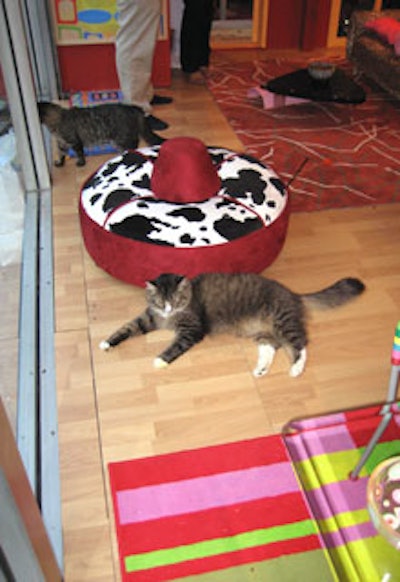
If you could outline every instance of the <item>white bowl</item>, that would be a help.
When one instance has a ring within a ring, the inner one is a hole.
[[[388,458],[376,466],[368,480],[367,489],[367,503],[372,522],[379,533],[384,536],[389,543],[393,545],[396,549],[400,550],[400,456]]]
[[[313,79],[318,80],[326,80],[332,77],[337,67],[332,63],[320,61],[314,61],[309,63],[307,68],[310,75]]]

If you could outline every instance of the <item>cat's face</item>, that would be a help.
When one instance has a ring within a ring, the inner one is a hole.
[[[182,276],[171,274],[163,274],[156,279],[146,283],[147,301],[150,308],[159,315],[164,318],[168,318],[187,308],[191,300],[192,294],[192,289],[190,280]]]

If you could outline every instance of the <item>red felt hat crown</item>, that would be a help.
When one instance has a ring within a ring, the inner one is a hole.
[[[175,137],[167,140],[161,145],[158,156],[155,161],[151,181],[151,189],[156,197],[167,201],[183,203],[203,201],[215,195],[221,186],[220,178],[204,143],[200,139],[189,137]]]

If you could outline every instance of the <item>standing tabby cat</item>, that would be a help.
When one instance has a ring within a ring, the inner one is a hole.
[[[306,294],[297,294],[275,281],[253,274],[233,274],[212,273],[200,275],[192,279],[173,274],[164,274],[146,284],[147,308],[143,313],[120,328],[107,339],[100,344],[101,349],[107,350],[128,338],[160,329],[172,329],[175,333],[174,341],[153,361],[156,368],[165,367],[209,334],[221,332],[230,332],[253,339],[258,344],[258,361],[253,376],[262,376],[268,372],[277,349],[284,347],[288,352],[291,362],[290,375],[294,377],[303,373],[306,361],[307,332],[305,322],[307,307],[333,308],[346,303],[363,292],[366,286],[356,278],[345,278],[320,291]]]
[[[85,165],[84,147],[112,143],[122,150],[137,148],[140,137],[150,145],[159,145],[165,140],[151,130],[144,114],[140,108],[132,105],[118,104],[103,104],[91,107],[74,107],[67,109],[55,104],[41,101],[38,105],[40,120],[56,138],[59,152],[59,160],[55,162],[55,166],[63,166],[67,152],[70,148],[74,150],[77,156],[77,166]]]

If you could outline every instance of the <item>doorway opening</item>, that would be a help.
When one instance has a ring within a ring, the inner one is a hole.
[[[211,41],[213,48],[249,48],[262,46],[264,40],[262,30],[263,15],[267,11],[266,3],[259,0],[217,0],[211,36]]]

